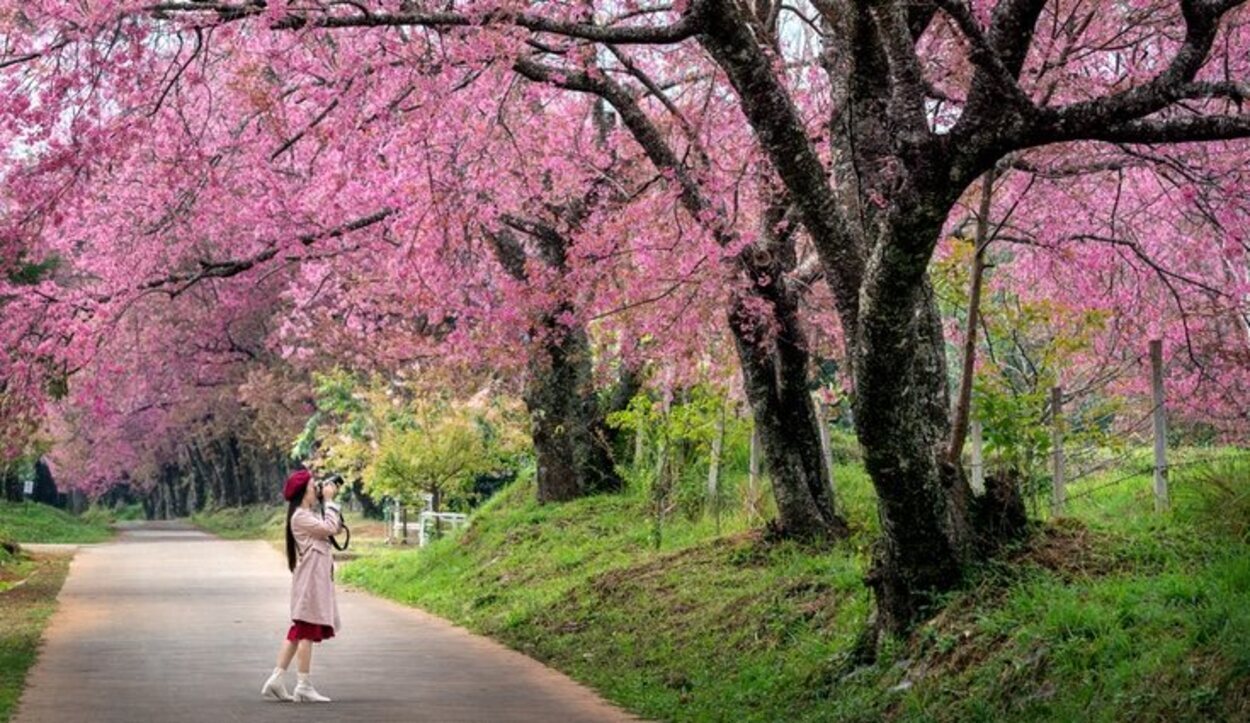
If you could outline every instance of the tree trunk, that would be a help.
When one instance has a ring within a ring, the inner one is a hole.
[[[949,392],[940,315],[925,271],[928,255],[892,238],[878,246],[864,294],[856,343],[856,426],[865,455],[865,464],[877,491],[882,537],[868,582],[876,592],[878,623],[885,632],[904,633],[923,616],[937,595],[960,584],[966,564],[987,554],[1003,540],[1021,534],[1021,498],[1010,489],[998,489],[975,502],[962,470],[945,460],[950,428]]]
[[[715,424],[715,434],[712,441],[711,454],[707,481],[706,496],[707,507],[714,516],[717,535],[721,533],[720,475],[725,434],[725,408],[721,406]]]
[[[535,334],[544,338],[543,348],[531,352],[528,379],[524,396],[531,418],[532,435],[537,461],[537,496],[540,503],[566,501],[593,493],[619,491],[624,485],[614,468],[610,432],[603,420],[593,386],[591,349],[585,329],[580,326],[570,327],[558,320],[574,310],[567,301],[543,319]],[[510,229],[488,234],[497,258],[508,274],[523,284],[528,281],[525,265],[530,253]],[[550,269],[562,274],[567,273],[565,254],[569,241],[551,226],[529,223],[527,233],[537,241],[539,251],[535,256]],[[576,227],[578,220],[566,218]]]
[[[44,460],[40,459],[36,464],[35,483],[33,497],[35,501],[50,505],[57,505],[59,501],[57,489],[50,468]]]
[[[206,507],[208,503],[208,487],[205,476],[195,462],[197,455],[192,455],[188,449],[187,462],[187,473],[190,477],[194,493],[194,512],[202,512]]]
[[[231,439],[219,439],[214,441],[213,446],[215,454],[214,466],[221,476],[226,489],[226,496],[230,506],[243,506],[243,497],[235,457],[232,451],[233,444]]]
[[[745,257],[740,262],[751,280],[750,295],[763,298],[770,309],[775,332],[761,339],[763,326],[744,295],[737,295],[732,301],[728,319],[742,369],[745,390],[770,475],[779,516],[772,526],[778,536],[809,541],[838,539],[849,533],[846,523],[834,510],[831,481],[822,452],[816,412],[808,386],[810,359],[806,334],[800,323],[797,296],[789,288],[784,276],[784,260],[764,254],[757,259]]]
[[[159,519],[166,520],[170,518],[170,506],[168,488],[159,478],[154,486],[154,492],[158,501],[156,507]]]
[[[158,485],[162,488],[164,497],[166,501],[165,514],[167,518],[180,516],[181,512],[182,500],[179,499],[177,480],[178,470],[176,466],[167,464],[161,466],[158,478]]]
[[[753,428],[749,444],[748,478],[745,508],[748,524],[754,524],[756,519],[760,516],[761,501],[760,486],[759,433],[757,429]]]
[[[4,498],[11,502],[18,502],[22,501],[22,482],[19,478],[15,465],[6,465],[0,475],[0,479],[3,483]]]
[[[613,387],[604,412],[605,416],[617,412],[624,411],[633,399],[642,389],[642,377],[638,370],[627,366],[622,362],[618,374],[617,384]],[[605,426],[605,436],[614,454],[624,454],[628,452],[627,446],[632,441],[626,438],[626,430]]]
[[[604,422],[600,414],[592,383],[591,352],[585,332],[580,329],[553,329],[555,323],[553,319],[548,332],[559,336],[545,344],[545,352],[531,362],[525,400],[531,417],[532,433],[537,461],[537,493],[539,502],[565,501],[594,493],[618,491],[624,486],[614,468]]]
[[[944,341],[926,270],[944,223],[959,194],[982,170],[984,159],[963,151],[959,165],[953,164],[948,136],[927,137],[922,103],[891,81],[912,69],[895,65],[886,42],[923,34],[936,8],[932,3],[914,3],[907,9],[846,2],[825,15],[825,27],[839,52],[825,57],[840,109],[830,134],[835,147],[835,184],[775,68],[742,4],[723,0],[703,0],[698,41],[727,74],[762,147],[786,187],[821,260],[846,337],[854,382],[855,424],[877,495],[883,535],[869,582],[877,593],[879,631],[906,632],[938,593],[958,584],[966,564],[1022,529],[1015,523],[1019,495],[1006,488],[974,500],[960,470],[945,462],[950,427]],[[987,137],[978,152],[988,158],[1003,155]]]
[[[431,511],[437,515],[441,510],[442,489],[436,486],[432,489],[431,496]],[[436,516],[434,519],[434,538],[438,540],[442,535],[441,519]]]
[[[372,519],[383,519],[384,513],[382,508],[364,489],[362,481],[358,479],[352,481],[351,486],[352,496],[360,502],[362,515],[367,518]]]

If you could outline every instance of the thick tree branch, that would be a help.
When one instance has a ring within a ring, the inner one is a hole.
[[[571,72],[550,67],[529,59],[521,58],[514,65],[514,70],[532,81],[548,83],[567,89],[599,96],[612,105],[657,170],[672,172],[681,189],[680,199],[687,211],[701,220],[704,212],[712,208],[685,165],[668,144],[660,131],[645,114],[634,97],[623,88],[605,77],[594,77],[584,72]]]
[[[536,32],[553,34],[597,42],[621,44],[672,44],[693,36],[698,30],[698,14],[693,8],[677,21],[669,25],[651,26],[600,25],[594,23],[563,21],[532,13],[493,12],[480,19],[456,12],[374,12],[362,8],[360,12],[349,14],[318,13],[311,10],[293,9],[271,25],[275,29],[394,27],[482,27],[493,25],[514,25]],[[174,14],[215,14],[219,21],[227,22],[261,15],[267,11],[264,5],[256,2],[198,2],[188,0],[156,3],[146,6],[145,10],[159,17],[168,17]]]
[[[704,167],[710,166],[711,162],[707,153],[700,140],[697,132],[686,117],[667,95],[665,91],[644,71],[635,64],[630,57],[617,47],[609,45],[608,48],[627,71],[641,83],[648,91],[654,97],[664,106],[680,125],[687,140],[699,159],[700,164]]]
[[[527,280],[527,275],[525,267],[526,259],[526,253],[522,244],[508,229],[493,230],[484,228],[484,234],[493,247],[496,257],[506,272],[516,280],[523,282]]]
[[[970,44],[970,59],[977,68],[969,98],[970,109],[961,120],[961,125],[972,125],[982,120],[982,113],[997,112],[992,108],[1006,100],[1020,112],[1031,113],[1036,106],[1020,87],[1017,81],[1019,66],[1013,68],[1006,63],[997,47],[1007,44],[1004,38],[986,37],[971,9],[963,0],[937,0],[939,5],[952,19]],[[1010,38],[1014,42],[1021,42],[1026,51],[1031,34],[1031,27],[1027,38]]]
[[[1144,84],[1092,100],[1073,103],[1057,110],[1054,124],[1063,134],[1079,137],[1083,132],[1094,133],[1100,128],[1145,118],[1166,108],[1182,98],[1195,97],[1192,93],[1210,92],[1225,84],[1190,84],[1205,62],[1219,31],[1221,18],[1231,9],[1242,4],[1246,0],[1181,0],[1182,12],[1186,27],[1185,39],[1166,69]]]
[[[570,239],[549,224],[505,213],[501,218],[504,224],[515,230],[526,234],[535,239],[539,245],[539,250],[543,260],[549,267],[562,271],[567,269],[567,249],[571,246]]]
[[[1031,44],[1038,19],[1048,0],[1002,0],[995,8],[992,15],[987,41],[990,49],[1009,75],[1018,79]]]
[[[804,224],[831,273],[837,275],[829,280],[844,324],[849,330],[854,328],[858,318],[859,289],[864,267],[863,253],[846,226],[825,169],[809,139],[803,122],[788,93],[774,72],[772,61],[760,46],[737,5],[729,0],[709,0],[700,42],[727,73],[739,96],[744,110],[759,141],[801,212]]]
[[[1102,127],[1052,128],[1042,133],[1032,145],[1077,140],[1097,140],[1138,145],[1203,142],[1240,139],[1250,137],[1250,115],[1227,116],[1215,115],[1165,119],[1136,120]]]
[[[925,104],[927,88],[908,24],[906,9],[898,3],[878,4],[873,14],[884,51],[890,67],[890,84],[889,115],[896,133],[905,128],[912,137],[908,141],[919,142],[929,135]]]
[[[147,281],[135,288],[139,291],[150,291],[163,290],[171,286],[180,286],[170,295],[178,295],[191,286],[206,278],[223,278],[238,275],[278,256],[281,248],[275,243],[271,243],[267,249],[246,258],[221,261],[201,261],[197,270],[174,273],[160,278]],[[394,209],[386,208],[374,213],[322,232],[305,234],[298,237],[299,243],[306,247],[311,246],[320,241],[342,237],[349,233],[369,227],[383,221],[394,213]]]

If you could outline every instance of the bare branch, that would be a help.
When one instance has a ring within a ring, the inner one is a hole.
[[[1063,136],[1076,137],[1096,133],[1101,128],[1144,118],[1160,111],[1184,98],[1203,97],[1218,90],[1229,91],[1228,84],[1191,83],[1206,60],[1219,30],[1221,18],[1232,8],[1242,4],[1246,0],[1182,0],[1182,11],[1186,26],[1186,37],[1166,69],[1144,84],[1102,97],[1070,104],[1056,111],[1053,124]]]
[[[191,286],[206,278],[224,278],[237,275],[275,258],[280,250],[277,243],[271,243],[267,249],[246,258],[221,261],[200,261],[198,270],[179,272],[145,282],[136,287],[137,291],[151,291],[164,290],[168,287],[178,285],[182,286],[169,294],[176,295],[181,293]],[[379,223],[395,213],[394,209],[386,208],[379,211],[322,232],[305,234],[298,237],[298,242],[304,246],[311,246],[317,242],[344,236],[350,233]],[[103,302],[112,297],[97,300]]]
[[[365,10],[354,14],[317,14],[308,10],[291,10],[270,26],[274,29],[389,27],[483,27],[493,25],[515,25],[538,33],[548,33],[597,42],[623,44],[672,44],[686,39],[698,32],[698,2],[676,23],[658,26],[618,25],[607,26],[591,23],[562,21],[531,13],[492,12],[480,19],[456,12],[386,12],[376,13]],[[249,2],[198,2],[188,0],[154,3],[143,8],[158,17],[168,17],[174,14],[214,14],[221,23],[262,15],[266,9],[263,3]]]

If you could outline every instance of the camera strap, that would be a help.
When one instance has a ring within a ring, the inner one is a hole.
[[[339,519],[339,523],[343,530],[346,536],[344,541],[341,545],[334,536],[330,536],[328,540],[335,549],[339,551],[345,551],[350,544],[351,536],[350,528],[348,527],[340,510],[338,513]],[[322,518],[325,519],[325,508],[323,505],[322,510]]]

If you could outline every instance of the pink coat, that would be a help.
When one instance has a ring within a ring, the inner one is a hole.
[[[291,527],[296,545],[298,559],[293,575],[290,606],[291,618],[315,624],[330,625],[338,632],[341,627],[334,591],[332,548],[327,538],[341,530],[341,515],[337,504],[327,505],[324,519],[310,509],[301,507],[292,514]]]

